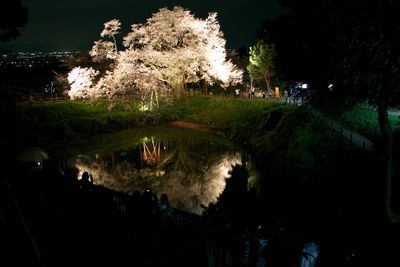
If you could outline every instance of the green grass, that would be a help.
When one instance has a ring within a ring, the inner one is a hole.
[[[159,111],[151,112],[143,112],[138,110],[139,102],[133,99],[116,99],[110,100],[100,99],[102,100],[84,101],[85,100],[57,102],[56,103],[48,102],[28,104],[19,104],[16,109],[17,131],[17,135],[22,137],[20,139],[35,143],[49,142],[56,140],[64,140],[84,135],[115,131],[130,128],[136,125],[151,124],[158,123],[168,115],[162,116]]]
[[[220,97],[199,97],[190,99],[189,109],[182,112],[182,119],[186,121],[207,125],[211,128],[217,130],[222,131],[231,138],[243,141],[247,138],[254,132],[258,130],[258,125],[260,121],[264,121],[267,115],[272,111],[277,109],[292,110],[293,106],[286,106],[281,103],[270,102],[260,99],[251,100],[247,99],[236,99]]]

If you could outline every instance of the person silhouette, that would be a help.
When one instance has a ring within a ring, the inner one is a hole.
[[[86,171],[84,172],[83,173],[80,182],[80,187],[82,190],[87,192],[92,190],[93,182],[93,178],[91,174]]]
[[[142,217],[143,211],[141,195],[139,191],[140,190],[135,190],[128,200],[127,203],[127,212],[128,216],[133,223],[137,226],[138,222],[138,220]]]
[[[154,194],[152,190],[147,188],[142,194],[143,206],[147,215],[151,216],[155,215],[158,204],[157,196]]]
[[[173,213],[173,209],[170,205],[167,194],[163,193],[160,198],[159,211],[160,209],[161,222],[165,225],[167,225],[170,221],[172,218]]]
[[[65,188],[68,195],[68,196],[72,196],[75,194],[78,184],[78,178],[79,170],[76,168],[68,168],[65,172]]]
[[[163,193],[161,196],[160,201],[160,210],[165,210],[170,206],[169,203],[168,197],[167,194]]]
[[[305,243],[302,250],[302,254],[300,260],[299,267],[314,267],[317,265],[318,257],[320,249],[319,245],[315,242],[314,241],[310,241]]]
[[[148,252],[150,248],[154,244],[158,231],[159,217],[158,201],[156,196],[151,189],[147,188],[142,194],[142,216],[141,220],[142,226],[139,239],[141,240],[143,248]]]
[[[139,190],[135,190],[132,195],[130,203],[132,213],[139,213],[141,206],[141,195]]]
[[[86,171],[82,174],[80,181],[79,179],[79,188],[78,201],[79,205],[78,210],[78,215],[80,219],[79,224],[79,230],[83,233],[87,231],[89,229],[90,225],[90,221],[91,211],[90,207],[91,207],[93,203],[92,194],[93,178],[91,174]]]

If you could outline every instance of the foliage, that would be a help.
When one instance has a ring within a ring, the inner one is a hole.
[[[247,67],[249,73],[252,80],[256,82],[260,82],[265,81],[267,86],[267,90],[270,91],[271,89],[271,78],[275,75],[274,64],[274,59],[276,55],[275,45],[266,43],[262,40],[258,40],[255,46],[250,47],[250,51],[249,64]]]

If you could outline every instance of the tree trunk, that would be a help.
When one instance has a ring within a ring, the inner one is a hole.
[[[157,90],[154,90],[156,99],[156,104],[157,110],[159,107],[159,101],[158,94]]]
[[[205,79],[202,79],[200,82],[201,93],[202,95],[206,95],[207,97],[208,93],[208,90],[207,83]]]
[[[383,101],[378,104],[378,118],[381,134],[381,150],[384,169],[385,175],[385,179],[384,206],[385,212],[389,217],[390,220],[393,216],[393,212],[391,209],[391,201],[392,167],[392,155],[393,147],[392,132],[390,123],[388,117],[388,105],[387,101]]]
[[[172,85],[174,95],[176,96],[179,104],[179,108],[181,111],[182,107],[182,96],[181,87],[179,83],[180,82],[178,82],[174,80],[175,81],[171,82],[171,87]]]
[[[152,89],[150,99],[149,110],[152,111],[153,109],[153,91]]]
[[[267,90],[269,93],[271,88],[270,87],[270,80],[268,76],[267,71],[264,75],[264,78],[267,86]]]
[[[113,34],[112,36],[114,43],[115,50],[118,54],[118,50],[116,40]]]
[[[186,82],[186,80],[184,76],[182,83],[183,81],[183,86],[182,86],[184,93],[186,104],[186,108],[188,111],[189,107],[189,96],[190,98],[189,93],[187,89]]]

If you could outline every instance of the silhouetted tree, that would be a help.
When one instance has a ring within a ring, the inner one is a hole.
[[[282,0],[281,2],[293,12],[288,15],[265,23],[263,28],[259,33],[265,40],[273,40],[277,47],[278,55],[284,55],[280,62],[285,62],[282,66],[286,74],[292,74],[296,69],[305,71],[304,75],[310,77],[314,100],[321,104],[339,105],[343,107],[366,101],[370,104],[377,106],[381,137],[379,149],[386,179],[385,201],[384,205],[386,213],[392,218],[393,214],[390,203],[391,197],[392,157],[392,132],[388,117],[388,108],[400,102],[400,91],[398,87],[400,76],[400,53],[398,49],[400,45],[400,27],[396,17],[400,9],[394,0],[379,0],[375,1],[359,0],[340,1],[326,0],[319,1],[315,0],[306,1]],[[295,38],[286,37],[281,30],[291,28]],[[288,71],[284,69],[291,60],[296,67]],[[333,90],[328,90],[328,81],[334,84]],[[298,56],[305,57],[305,61],[299,62]],[[285,54],[281,49],[290,52]]]
[[[335,87],[330,97],[350,105],[362,101],[368,101],[368,103],[377,107],[381,137],[379,149],[386,180],[385,198],[384,205],[386,213],[393,219],[394,214],[391,209],[391,187],[393,163],[392,156],[393,146],[391,125],[388,118],[388,107],[400,104],[400,91],[399,87],[400,79],[400,27],[397,17],[399,10],[397,3],[391,0],[368,1],[364,0],[352,0],[346,2],[342,11],[338,13],[338,19],[332,23],[340,23],[342,33],[337,35],[335,39],[336,54],[333,62]]]
[[[1,2],[0,15],[0,42],[7,42],[18,37],[20,33],[18,28],[23,27],[27,23],[28,19],[28,10],[21,4],[21,0],[5,0]]]
[[[258,38],[264,40],[268,43],[274,43],[276,47],[277,55],[275,62],[277,74],[281,79],[285,79],[291,81],[301,80],[310,82],[312,87],[317,88],[326,84],[330,51],[327,40],[331,33],[320,21],[321,11],[321,4],[311,1],[307,1],[301,5],[297,5],[297,1],[286,1],[286,5],[292,12],[264,22],[257,34]],[[293,5],[288,5],[293,2]]]

